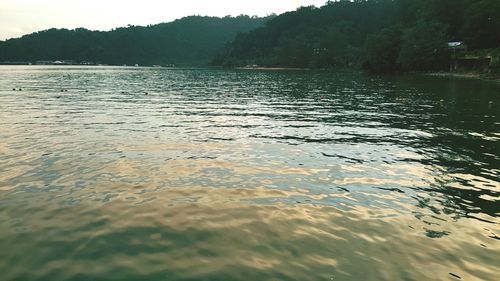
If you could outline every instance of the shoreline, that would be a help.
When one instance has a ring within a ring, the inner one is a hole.
[[[244,70],[270,70],[277,71],[294,70],[312,70],[309,68],[296,68],[278,67],[237,67],[233,69]]]
[[[457,78],[474,79],[486,81],[500,82],[500,75],[490,75],[482,73],[472,72],[457,73],[453,72],[434,72],[430,73],[424,73],[423,75],[427,76],[440,77],[452,77]]]

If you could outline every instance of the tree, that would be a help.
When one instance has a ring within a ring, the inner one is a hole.
[[[448,64],[449,55],[447,45],[446,26],[436,21],[419,21],[414,27],[404,30],[402,37],[401,49],[397,61],[401,66],[403,70],[415,70],[419,71],[428,70],[436,70],[445,69]]]
[[[375,35],[372,35],[367,38],[362,66],[364,69],[370,72],[381,73],[389,73],[397,71],[399,68],[398,63],[398,59],[400,51],[401,39],[401,31],[397,28],[392,28],[386,29]]]
[[[467,44],[471,49],[489,48],[500,47],[500,0],[481,0],[471,5],[467,10],[462,30],[462,34]]]

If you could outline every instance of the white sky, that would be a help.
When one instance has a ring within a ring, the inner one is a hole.
[[[178,0],[172,1],[164,0],[25,0],[0,0],[0,40],[16,37],[36,31],[52,28],[72,28],[82,27],[93,30],[109,30],[116,27],[126,26],[127,24],[138,25],[145,25],[171,21],[185,16],[194,15],[220,16],[245,14],[263,16],[273,13],[279,14],[287,11],[294,10],[298,7],[311,5],[322,6],[327,0],[204,0]]]

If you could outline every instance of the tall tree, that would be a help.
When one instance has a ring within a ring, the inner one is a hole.
[[[446,30],[446,26],[436,21],[419,21],[414,27],[406,29],[403,33],[402,38],[401,49],[398,58],[398,62],[404,70],[436,70],[446,68],[448,61],[448,54]]]
[[[379,33],[368,37],[366,42],[363,63],[363,68],[371,72],[382,73],[388,73],[395,72],[399,70],[398,60],[401,42],[401,31],[396,27],[394,28],[384,29]]]
[[[469,47],[473,49],[500,47],[500,0],[482,0],[473,3],[466,11],[462,30],[462,34]]]

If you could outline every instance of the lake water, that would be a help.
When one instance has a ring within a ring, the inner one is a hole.
[[[419,76],[375,77],[349,72],[90,67],[29,67],[1,66],[0,71],[0,280],[410,280],[500,280],[500,84],[485,81]]]

